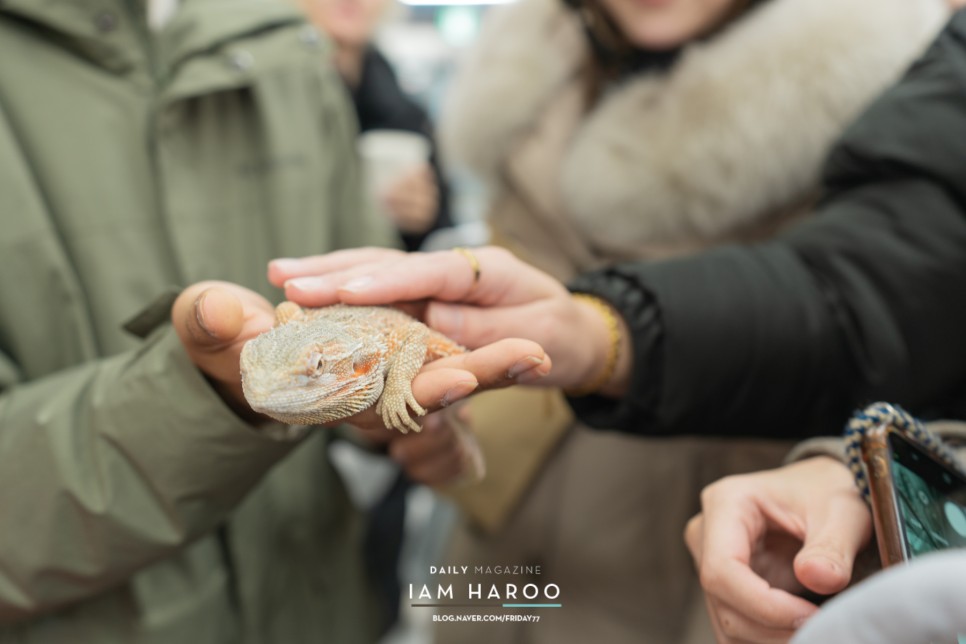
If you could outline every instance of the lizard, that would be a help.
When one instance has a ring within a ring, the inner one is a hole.
[[[424,364],[440,358],[464,353],[467,349],[401,311],[386,307],[336,305],[318,308],[303,308],[287,300],[275,308],[275,327],[245,343],[241,353],[240,362],[244,394],[252,409],[287,424],[325,424],[348,418],[374,405],[386,427],[406,433],[421,430],[409,412],[422,416],[427,412],[414,398],[410,384]]]

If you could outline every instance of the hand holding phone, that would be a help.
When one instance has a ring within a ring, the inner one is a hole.
[[[877,541],[883,567],[906,561],[927,553],[945,549],[966,547],[966,476],[948,460],[949,456],[892,422],[884,422],[865,432],[861,445],[862,460],[866,463],[870,498]]]

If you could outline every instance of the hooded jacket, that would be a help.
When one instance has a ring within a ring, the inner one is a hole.
[[[7,0],[0,5],[0,575],[0,642],[127,644],[153,642],[231,643],[368,642],[374,631],[358,546],[359,521],[327,456],[328,432],[277,439],[248,425],[229,410],[189,359],[167,321],[166,307],[145,308],[160,294],[207,278],[234,281],[278,300],[264,278],[267,260],[391,240],[391,230],[361,207],[351,108],[329,60],[328,45],[291,7],[268,0],[186,0],[162,33],[148,35],[140,2],[120,0]]]

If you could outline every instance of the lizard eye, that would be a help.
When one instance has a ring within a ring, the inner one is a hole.
[[[309,356],[307,360],[309,371],[317,373],[324,371],[326,364],[326,360],[323,354],[319,352],[312,352]]]

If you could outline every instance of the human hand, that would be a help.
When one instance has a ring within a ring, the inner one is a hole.
[[[485,468],[479,447],[469,428],[468,407],[464,405],[430,414],[423,419],[423,432],[403,434],[378,429],[360,430],[364,438],[372,444],[384,446],[390,458],[397,462],[410,479],[428,486],[443,486],[464,481],[480,481],[483,477]]]
[[[372,248],[343,251],[308,258],[274,260],[269,267],[269,278],[275,286],[284,286],[287,298],[304,306],[324,306],[339,302],[356,305],[410,304],[407,310],[441,332],[469,348],[484,347],[503,338],[525,338],[539,343],[556,364],[552,373],[537,384],[573,388],[589,382],[604,370],[612,342],[608,326],[598,310],[571,297],[569,292],[556,279],[523,262],[504,249],[489,247],[471,251],[479,264],[478,279],[468,258],[458,252],[410,253]],[[620,352],[613,376],[600,393],[619,396],[626,388],[631,368],[631,351],[626,347]],[[620,319],[622,337],[628,339],[628,331]]]
[[[819,607],[797,595],[809,591],[825,596],[843,590],[849,583],[856,554],[868,543],[872,531],[871,514],[858,493],[849,470],[839,462],[822,456],[768,471],[725,478],[705,488],[702,494],[702,513],[690,520],[684,536],[698,569],[718,643],[786,642],[797,630]]]
[[[274,322],[274,309],[268,301],[252,291],[231,283],[210,281],[196,284],[185,289],[176,300],[172,309],[172,323],[190,359],[206,377],[225,402],[242,418],[253,423],[269,420],[252,410],[246,401],[242,390],[239,360],[245,342],[270,329]]]
[[[418,234],[426,232],[434,223],[439,205],[439,189],[431,167],[425,162],[407,170],[389,184],[380,196],[383,205],[398,229],[405,233]]]
[[[881,644],[885,642],[918,643],[951,643],[965,641],[961,633],[966,633],[966,613],[961,606],[966,575],[966,552],[959,547],[920,556],[905,564],[892,566],[853,586],[823,605],[821,611],[795,634],[792,644],[827,644],[831,642],[846,642],[850,644]]]
[[[417,401],[428,413],[445,408],[476,391],[501,388],[520,383],[530,383],[545,377],[552,369],[552,362],[541,347],[533,341],[511,337],[472,351],[435,360],[424,365],[411,384],[413,394]],[[381,436],[391,438],[400,434],[394,430],[388,432],[383,419],[373,406],[340,422],[348,423],[364,431],[368,438],[375,439]],[[420,424],[430,416],[414,419]]]
[[[190,359],[208,379],[217,393],[243,419],[251,423],[267,422],[268,418],[251,410],[243,394],[240,371],[240,355],[245,342],[270,329],[275,321],[274,307],[261,296],[240,286],[225,282],[202,282],[186,288],[178,297],[172,309],[172,323]],[[551,369],[552,363],[538,344],[523,339],[508,339],[475,351],[434,361],[424,366],[412,383],[413,394],[419,403],[429,411],[445,407],[477,390],[503,387],[531,379],[539,379]],[[387,433],[381,417],[371,407],[344,421],[360,427]]]

